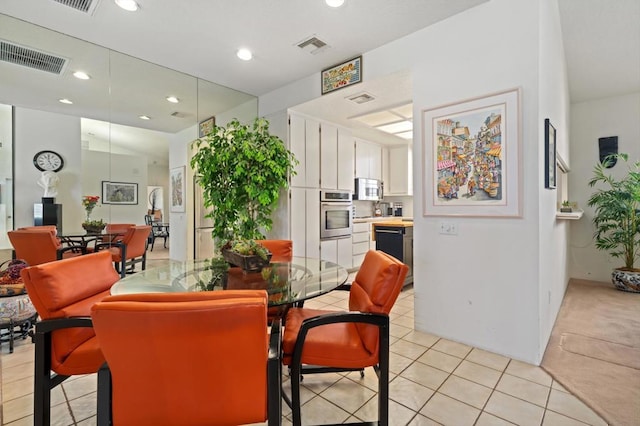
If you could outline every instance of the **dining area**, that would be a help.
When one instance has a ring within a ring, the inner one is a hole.
[[[300,385],[303,376],[328,373],[371,370],[369,379],[379,376],[379,414],[382,424],[388,424],[389,312],[400,293],[407,266],[381,252],[371,251],[352,283],[350,292],[335,290],[347,282],[350,274],[341,265],[319,259],[274,254],[274,261],[259,271],[245,271],[231,265],[226,282],[204,292],[199,284],[212,279],[209,260],[164,261],[143,271],[122,278],[113,268],[108,253],[99,252],[26,268],[23,278],[40,316],[34,336],[35,375],[33,379],[33,424],[49,424],[54,417],[56,388],[93,376],[94,423],[101,424],[237,424],[259,423],[279,424],[288,417],[295,424],[307,423],[301,416],[301,406],[306,396]],[[333,294],[350,299],[352,307],[329,311],[315,309],[319,301]],[[346,339],[363,341],[361,345],[335,350]],[[157,404],[179,395],[190,403]],[[360,322],[370,325],[360,330],[355,324]],[[318,364],[313,353],[326,359]],[[309,334],[308,327],[320,327]],[[37,285],[45,279],[48,286]]]

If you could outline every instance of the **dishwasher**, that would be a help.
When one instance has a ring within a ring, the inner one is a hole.
[[[409,268],[404,285],[413,284],[413,226],[374,225],[376,245],[376,249],[391,255],[407,265]]]

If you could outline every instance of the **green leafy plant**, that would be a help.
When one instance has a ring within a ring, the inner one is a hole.
[[[242,255],[256,255],[263,260],[268,260],[269,250],[254,240],[233,240],[226,243],[222,250],[226,249],[230,250]]]
[[[196,285],[199,290],[204,291],[212,291],[216,285],[220,286],[224,286],[227,272],[228,274],[229,265],[225,259],[221,257],[213,257],[205,262],[205,270],[211,271],[211,277],[206,281],[200,278],[199,277]]]
[[[595,166],[593,178],[589,182],[589,186],[593,187],[599,184],[604,185],[605,189],[599,189],[593,193],[588,201],[588,205],[595,208],[595,214],[593,220],[596,230],[594,236],[597,248],[604,251],[608,251],[611,256],[624,259],[624,270],[640,272],[640,269],[635,269],[635,262],[640,256],[640,161],[630,164],[628,162],[628,154],[621,153],[607,156],[602,163]],[[625,176],[618,178],[606,174],[607,165],[614,165],[617,159],[622,159],[627,165],[627,170]]]
[[[565,207],[571,207],[571,202],[569,200],[565,200],[562,202],[562,206]]]
[[[204,208],[212,209],[206,216],[213,220],[212,236],[219,241],[227,241],[233,239],[264,239],[263,231],[269,231],[272,226],[271,214],[276,205],[282,190],[287,188],[290,176],[295,174],[294,168],[298,163],[293,154],[285,146],[282,140],[269,133],[268,121],[263,118],[256,118],[251,127],[241,124],[235,119],[228,123],[226,127],[214,126],[212,133],[191,143],[195,151],[190,163],[196,174],[196,181],[203,189]]]
[[[101,219],[97,220],[86,220],[81,224],[87,227],[99,228],[100,227],[104,228],[105,227],[107,223],[105,222]]]

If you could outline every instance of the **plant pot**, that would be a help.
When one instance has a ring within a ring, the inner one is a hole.
[[[83,222],[82,226],[85,230],[87,234],[101,234],[104,229],[106,225],[101,225],[97,226],[93,225],[88,225],[84,223]]]
[[[570,207],[561,207],[560,210],[560,212],[566,213],[570,213],[572,212],[572,208]]]
[[[223,250],[222,253],[224,259],[231,264],[239,267],[245,271],[250,272],[254,272],[261,271],[263,267],[269,265],[272,254],[268,255],[266,260],[261,258],[257,255],[243,255],[233,251],[229,250]]]
[[[640,270],[627,270],[618,268],[620,269],[614,269],[612,273],[612,282],[616,288],[622,291],[637,293],[640,293]]]

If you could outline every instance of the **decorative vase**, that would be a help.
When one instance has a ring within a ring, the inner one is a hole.
[[[623,291],[636,293],[640,293],[640,270],[633,271],[621,269],[614,269],[612,273],[612,282],[616,288]]]

